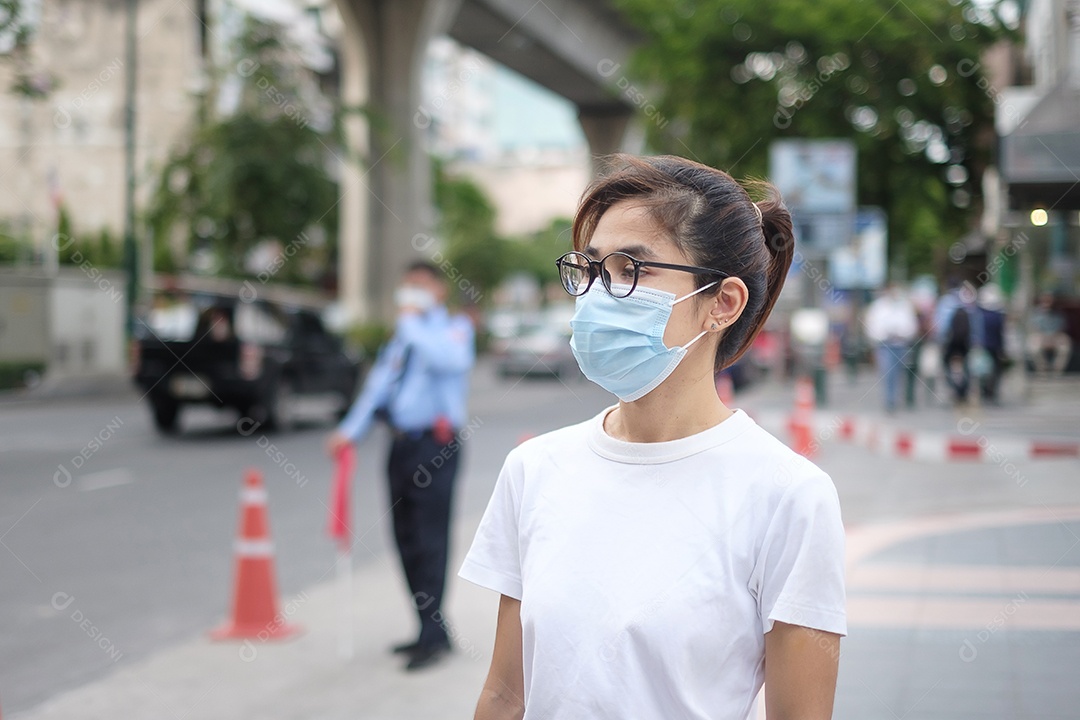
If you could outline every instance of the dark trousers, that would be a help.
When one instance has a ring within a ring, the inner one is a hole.
[[[405,576],[418,614],[421,629],[417,642],[424,647],[448,642],[441,609],[444,594],[448,557],[449,531],[452,494],[460,453],[460,441],[457,437],[450,445],[441,444],[428,432],[418,438],[398,437],[393,441],[388,464],[389,491],[395,539]]]
[[[1005,363],[1006,359],[1003,350],[989,350],[993,363],[990,374],[983,377],[980,381],[981,396],[985,400],[991,402],[997,402],[1000,382],[1005,369]]]
[[[961,402],[966,401],[970,382],[970,377],[966,359],[970,348],[953,344],[946,347],[943,356],[945,379],[953,391],[955,402]]]

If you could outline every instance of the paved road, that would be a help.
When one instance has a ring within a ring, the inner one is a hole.
[[[289,596],[333,575],[333,549],[325,534],[331,464],[321,449],[329,425],[318,421],[288,435],[271,435],[256,431],[246,438],[234,432],[235,417],[204,409],[183,418],[185,432],[178,438],[162,438],[153,431],[147,409],[132,395],[107,400],[0,406],[0,696],[4,713],[32,706],[60,690],[93,680],[120,664],[134,662],[156,650],[207,630],[222,619],[230,590],[232,542],[237,525],[237,494],[245,467],[261,467],[269,490],[271,527],[276,544],[281,594]],[[457,514],[474,515],[482,511],[503,458],[524,433],[536,434],[594,414],[607,403],[607,395],[587,382],[497,380],[487,367],[476,373]],[[358,483],[356,522],[366,547],[355,556],[358,565],[375,562],[388,551],[390,539],[382,472],[387,438],[379,431],[360,447],[359,476],[373,481]],[[83,630],[70,618],[76,611],[98,631]]]
[[[282,597],[293,597],[329,579],[331,548],[323,533],[330,466],[320,450],[326,427],[313,426],[284,437],[236,436],[228,418],[191,417],[186,435],[172,440],[157,438],[135,396],[108,401],[0,407],[0,696],[5,713],[29,708],[67,688],[106,678],[117,667],[140,672],[149,656],[197,637],[221,619],[229,589],[237,489],[243,469],[254,464],[267,475]],[[1080,703],[1074,684],[1052,680],[1053,670],[1080,663],[1080,634],[1070,618],[1080,618],[1080,558],[1080,462],[1059,460],[998,465],[887,460],[861,447],[825,443],[817,460],[837,482],[854,557],[850,585],[852,635],[844,642],[836,718],[915,718],[1065,716]],[[609,400],[588,383],[502,383],[483,367],[475,383],[471,418],[475,433],[467,453],[457,513],[472,523],[484,505],[504,454],[522,437],[590,416]],[[368,551],[356,559],[361,571],[393,584],[386,560],[389,536],[382,483],[360,483],[358,524]],[[482,658],[429,676],[424,694],[403,684],[396,712],[384,709],[384,717],[415,717],[426,696],[462,692],[461,708],[473,703],[484,664]],[[329,672],[312,678],[334,688],[333,705],[281,707],[281,717],[345,717],[358,702],[356,684]],[[371,708],[399,682],[380,651],[388,639],[379,635],[371,661],[388,683],[358,706]],[[165,654],[158,689],[180,668],[192,676],[181,695],[199,698],[202,686],[191,661],[171,663]],[[374,437],[361,448],[362,476],[380,477],[384,439]],[[311,664],[302,643],[281,647],[283,677],[298,667],[285,658],[291,651]],[[105,682],[91,696],[106,704],[117,697],[116,685]],[[94,640],[70,617],[75,610],[101,632]],[[72,717],[78,693],[48,717]],[[491,617],[486,609],[469,631],[480,638]],[[738,404],[753,408],[768,392],[740,396]],[[390,592],[380,612],[398,612],[398,597]],[[243,685],[238,679],[233,702],[244,704]],[[266,454],[270,442],[282,451],[280,462]],[[467,603],[454,613],[466,623]]]

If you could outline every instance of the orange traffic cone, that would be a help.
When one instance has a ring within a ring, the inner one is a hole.
[[[807,378],[801,378],[796,381],[795,392],[795,405],[790,424],[792,435],[792,448],[800,454],[808,458],[815,454],[816,448],[813,437],[814,390],[812,382]]]
[[[247,473],[241,495],[240,535],[235,545],[235,582],[231,620],[210,633],[214,640],[253,638],[263,640],[280,639],[296,633],[299,627],[285,623],[285,617],[279,616],[276,595],[273,562],[273,548],[270,537],[267,513],[267,494],[263,485],[261,472],[251,468]]]
[[[720,374],[716,377],[715,384],[717,394],[720,400],[725,406],[730,407],[734,401],[734,393],[733,382],[730,374],[726,372]]]

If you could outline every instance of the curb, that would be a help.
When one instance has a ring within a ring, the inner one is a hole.
[[[68,400],[78,400],[123,397],[136,393],[136,389],[128,374],[102,373],[93,375],[47,378],[33,388],[24,388],[0,390],[0,405],[36,404]]]
[[[969,434],[911,430],[893,427],[878,419],[857,415],[838,415],[815,412],[813,416],[813,442],[818,445],[826,441],[835,440],[861,445],[879,454],[890,457],[938,462],[982,462],[999,464],[1014,460],[1038,460],[1080,458],[1080,441],[1040,439],[1016,437],[990,437],[976,432],[977,424]],[[748,411],[758,422],[770,428],[785,440],[789,438],[793,415],[785,412],[759,413]]]
[[[1029,439],[1016,437],[992,439],[975,433],[955,434],[912,431],[892,428],[870,419],[857,416],[839,416],[838,439],[862,444],[879,453],[894,457],[935,461],[1000,462],[1007,458],[1020,458],[1028,460],[1080,458],[1080,442]]]

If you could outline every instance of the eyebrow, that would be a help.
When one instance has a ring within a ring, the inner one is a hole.
[[[636,259],[643,260],[655,260],[659,257],[649,246],[641,244],[635,244],[618,248],[616,251],[624,253]],[[593,246],[589,245],[583,250],[585,254],[592,258],[599,258],[599,253]]]

